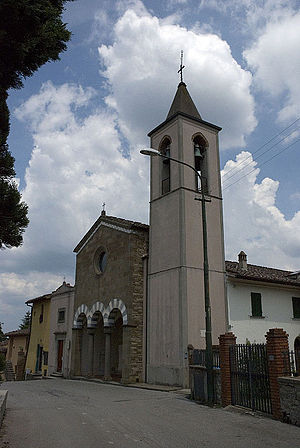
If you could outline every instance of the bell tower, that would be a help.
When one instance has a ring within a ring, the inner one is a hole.
[[[194,171],[190,168],[161,157],[151,157],[150,194],[150,229],[149,252],[147,318],[147,382],[154,383],[188,386],[188,368],[187,349],[190,344],[197,348],[205,348],[205,310],[201,202],[200,185]],[[225,332],[226,324],[224,244],[218,137],[221,128],[202,119],[183,81],[179,85],[166,120],[149,133],[151,140],[151,147],[168,156],[193,166],[202,176],[206,202],[207,236],[213,344],[218,344],[218,336]]]

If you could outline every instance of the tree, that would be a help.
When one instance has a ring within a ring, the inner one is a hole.
[[[19,324],[19,329],[21,330],[26,329],[30,327],[31,315],[30,311],[27,311],[22,319],[20,326]]]
[[[3,332],[2,327],[3,323],[0,322],[0,342],[5,341],[7,339]]]
[[[7,141],[10,126],[9,121],[9,111],[7,105],[8,90],[11,88],[16,89],[23,87],[23,80],[31,75],[43,65],[49,61],[58,60],[61,52],[66,50],[66,44],[72,35],[61,19],[65,3],[73,0],[1,0],[0,5],[0,131],[0,196],[1,200],[0,213],[0,248],[5,246],[10,247],[14,246],[19,247],[22,243],[22,235],[29,222],[27,216],[27,206],[22,200],[16,184],[12,179],[15,174],[13,167],[14,159],[8,150]]]
[[[21,202],[21,195],[18,190],[17,184],[13,179],[15,172],[13,167],[14,163],[14,159],[8,150],[8,146],[4,144],[0,146],[0,212],[0,248],[7,247],[20,246],[22,242],[22,235],[29,222],[27,216],[28,206],[23,202]]]
[[[58,60],[61,52],[66,50],[66,42],[69,41],[71,34],[66,28],[66,24],[62,23],[61,16],[64,10],[64,5],[69,0],[1,0],[0,7],[0,52],[1,56],[0,69],[0,87],[6,91],[10,88],[19,88],[23,86],[22,78],[30,77],[36,70],[47,62]]]

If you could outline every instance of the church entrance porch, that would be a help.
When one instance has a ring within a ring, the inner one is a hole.
[[[81,306],[75,314],[73,326],[74,333],[72,362],[73,366],[73,375],[78,376],[90,377],[102,379],[108,381],[112,380],[127,383],[129,378],[128,357],[124,357],[123,342],[128,339],[129,333],[124,325],[124,320],[127,324],[127,311],[125,305],[119,300],[115,300],[111,301],[106,309],[101,302],[94,304],[90,312],[86,306]]]

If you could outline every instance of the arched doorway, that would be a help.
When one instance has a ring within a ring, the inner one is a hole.
[[[111,357],[110,361],[111,367],[111,376],[115,381],[120,381],[122,377],[123,357],[123,320],[122,315],[119,309],[115,308],[110,312],[108,320],[109,320],[111,331]]]
[[[92,318],[93,338],[93,349],[92,372],[92,376],[97,377],[101,377],[104,375],[105,355],[105,345],[104,326],[103,317],[100,311],[98,311],[93,314]]]

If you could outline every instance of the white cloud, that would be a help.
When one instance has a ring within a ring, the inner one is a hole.
[[[235,162],[229,159],[222,172],[224,185],[228,186],[230,182],[225,183],[225,178],[232,174],[234,169],[240,169],[243,163],[250,163],[246,172],[252,171],[250,175],[245,177],[239,182],[227,189],[223,189],[224,203],[224,219],[225,227],[226,259],[236,260],[239,252],[243,249],[248,255],[248,262],[254,264],[260,264],[266,266],[290,269],[299,269],[300,247],[300,212],[296,213],[289,221],[276,206],[276,196],[279,186],[279,182],[266,177],[259,184],[257,178],[260,171],[253,160],[251,153],[244,151],[237,155]]]
[[[16,111],[18,117],[30,125],[35,145],[25,176],[26,186],[22,194],[29,207],[30,224],[24,235],[24,243],[21,248],[9,250],[2,253],[2,270],[28,272],[40,270],[62,276],[67,273],[72,275],[74,267],[74,257],[72,250],[99,215],[102,202],[106,202],[108,214],[144,221],[147,219],[148,181],[148,161],[135,151],[131,155],[131,159],[123,157],[115,115],[104,110],[96,110],[85,117],[85,107],[93,98],[95,91],[66,84],[56,87],[50,81],[41,88],[40,93],[31,97],[27,102]]]
[[[4,331],[6,332],[16,330],[21,321],[21,319],[28,309],[24,302],[27,300],[51,292],[56,289],[62,282],[64,278],[52,274],[35,271],[26,274],[6,273],[0,274],[0,311],[1,321],[4,321]]]
[[[278,116],[281,121],[289,121],[299,116],[300,112],[300,60],[298,56],[300,44],[300,36],[299,32],[300,24],[300,13],[295,14],[291,13],[278,20],[272,21],[267,25],[263,33],[251,47],[244,52],[244,56],[249,66],[255,73],[255,82],[258,87],[275,96],[280,97],[284,95],[283,106],[280,111]]]
[[[232,56],[228,44],[215,35],[196,33],[178,25],[168,24],[155,17],[147,15],[140,16],[134,10],[127,10],[115,25],[115,35],[113,44],[109,46],[102,45],[99,49],[100,56],[106,68],[103,73],[111,87],[111,94],[106,98],[107,103],[117,111],[121,130],[132,144],[145,144],[145,133],[165,119],[178,83],[178,70],[180,50],[184,49],[185,78],[193,98],[203,119],[223,126],[222,141],[222,148],[244,146],[246,136],[252,132],[256,125],[254,114],[254,101],[250,93],[251,74],[240,67]]]

